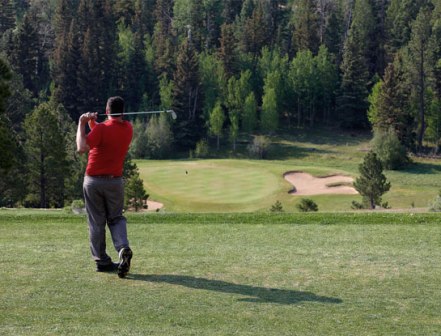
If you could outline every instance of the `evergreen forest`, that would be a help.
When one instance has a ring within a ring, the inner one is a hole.
[[[302,128],[332,127],[353,132],[372,131],[378,142],[393,141],[397,153],[438,154],[441,135],[441,0],[57,0],[0,0],[0,206],[63,207],[65,202],[80,198],[85,159],[75,152],[76,123],[81,114],[90,111],[103,113],[108,97],[118,95],[125,99],[127,111],[175,110],[177,117],[175,121],[166,113],[150,117],[133,118],[135,135],[129,156],[134,159],[165,159],[175,157],[177,153],[199,152],[208,142],[214,152],[222,143],[235,151],[240,137],[269,136]],[[128,159],[126,172],[136,176],[136,166]]]

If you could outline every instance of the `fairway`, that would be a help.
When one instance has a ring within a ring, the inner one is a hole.
[[[119,279],[116,274],[96,273],[89,255],[85,218],[56,212],[26,212],[2,210],[0,214],[0,236],[2,275],[0,279],[0,334],[8,335],[255,335],[439,335],[441,328],[441,294],[439,290],[441,249],[441,227],[435,214],[347,214],[277,215],[263,214],[187,215],[157,214],[129,216],[129,235],[135,255],[131,274],[127,279]]]

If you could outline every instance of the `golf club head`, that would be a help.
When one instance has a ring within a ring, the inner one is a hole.
[[[171,113],[172,119],[175,120],[177,119],[177,114],[172,110],[167,110],[167,112]]]

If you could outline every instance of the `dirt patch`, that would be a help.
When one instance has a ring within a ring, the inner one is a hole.
[[[323,177],[315,177],[309,174],[302,172],[288,172],[283,175],[285,179],[295,187],[288,193],[295,195],[310,195],[333,194],[358,194],[354,187],[348,185],[354,181],[352,177],[341,175],[334,175]]]

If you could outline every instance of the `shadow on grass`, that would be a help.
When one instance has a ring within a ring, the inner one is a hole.
[[[412,164],[406,169],[403,170],[404,173],[417,174],[439,174],[441,171],[441,165],[439,164],[425,163],[415,163],[417,164]]]
[[[127,279],[132,280],[159,283],[165,283],[182,286],[190,288],[214,291],[226,293],[238,294],[248,296],[248,298],[239,299],[239,301],[248,302],[261,303],[296,304],[302,302],[315,302],[337,304],[342,303],[341,299],[316,295],[316,294],[309,292],[261,287],[257,287],[248,285],[243,285],[217,280],[180,275],[151,275],[131,274]]]
[[[336,153],[328,150],[324,150],[312,147],[308,148],[304,148],[300,147],[290,144],[278,143],[276,142],[271,144],[268,155],[267,160],[284,160],[288,159],[293,158],[299,159],[304,158],[312,154],[331,154]]]

